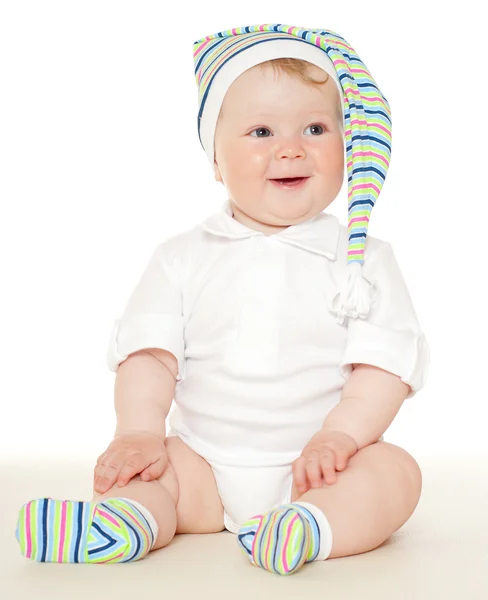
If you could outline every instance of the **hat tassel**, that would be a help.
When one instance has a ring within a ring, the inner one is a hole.
[[[372,283],[364,276],[362,264],[357,262],[353,262],[348,265],[346,278],[343,283],[340,292],[337,293],[333,300],[332,312],[336,315],[336,322],[342,324],[346,316],[357,318],[358,316],[363,319],[367,317],[372,304],[376,298],[377,290],[376,286]]]

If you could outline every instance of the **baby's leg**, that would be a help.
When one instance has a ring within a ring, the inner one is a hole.
[[[169,462],[167,469],[158,480],[149,482],[141,481],[139,476],[134,477],[125,487],[114,486],[103,494],[94,493],[92,501],[64,501],[45,498],[33,501],[23,506],[20,512],[16,533],[22,552],[26,557],[43,562],[125,562],[142,558],[148,551],[160,548],[168,544],[176,533],[207,533],[221,531],[223,527],[223,509],[211,468],[205,460],[190,449],[179,438],[171,437],[166,440]]]
[[[119,488],[116,484],[109,490],[102,494],[94,493],[93,500],[99,502],[106,498],[121,497],[137,501],[150,511],[158,526],[159,532],[152,551],[165,546],[173,539],[175,534],[186,533],[214,533],[224,530],[224,511],[212,470],[209,464],[176,436],[171,436],[165,441],[169,462],[168,467],[159,479],[149,482],[142,481],[139,476],[134,477],[125,487]]]
[[[177,526],[176,507],[178,500],[178,483],[174,467],[169,463],[164,474],[165,486],[158,480],[147,482],[141,480],[139,474],[131,479],[124,487],[120,487],[116,484],[106,492],[102,494],[94,492],[92,502],[101,502],[110,498],[122,498],[135,501],[147,509],[155,521],[158,529],[156,540],[150,550],[156,550],[169,544],[175,535]]]

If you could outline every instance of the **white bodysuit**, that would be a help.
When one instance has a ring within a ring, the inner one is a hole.
[[[146,348],[161,348],[172,352],[178,360],[178,374],[173,407],[169,415],[170,435],[176,435],[211,464],[224,507],[226,528],[236,533],[243,521],[291,500],[292,464],[315,433],[320,430],[328,413],[339,403],[343,385],[351,373],[353,363],[372,364],[400,376],[412,389],[409,398],[424,386],[429,366],[429,348],[418,322],[404,279],[388,242],[367,235],[363,274],[377,285],[378,295],[366,319],[347,319],[340,325],[328,310],[347,269],[347,230],[334,215],[323,212],[307,221],[268,236],[234,220],[231,203],[228,199],[221,209],[196,226],[159,244],[130,298],[122,317],[115,322],[106,361],[113,372],[130,353]]]

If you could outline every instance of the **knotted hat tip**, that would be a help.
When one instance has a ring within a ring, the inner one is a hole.
[[[334,298],[332,304],[331,311],[336,317],[336,322],[340,324],[344,322],[345,317],[360,318],[365,319],[368,315],[371,307],[377,295],[378,290],[375,285],[364,276],[362,263],[357,262],[353,262],[348,265],[347,275],[342,284],[341,288]]]

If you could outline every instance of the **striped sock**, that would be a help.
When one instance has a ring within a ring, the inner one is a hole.
[[[135,561],[144,557],[152,549],[158,533],[156,522],[147,509],[138,503],[124,498],[109,498],[99,502],[56,500],[49,498],[42,498],[25,503],[20,510],[15,534],[23,555],[28,558],[40,562],[77,563],[111,563]]]
[[[240,547],[253,565],[258,566],[275,573],[285,575],[294,573],[304,564],[318,558],[323,560],[328,557],[332,544],[332,538],[330,526],[324,514],[316,507],[307,503],[302,502],[282,505],[262,515],[255,516],[244,524],[240,529],[237,538]]]

